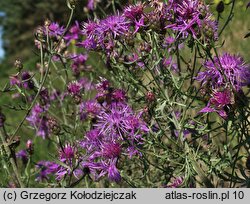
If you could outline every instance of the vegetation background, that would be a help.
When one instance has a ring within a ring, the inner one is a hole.
[[[37,69],[36,65],[38,58],[34,44],[34,32],[38,25],[42,25],[46,19],[60,23],[60,25],[65,25],[69,15],[68,9],[64,0],[0,0],[0,26],[2,29],[2,39],[0,40],[5,54],[0,59],[0,91],[9,80],[9,75],[16,73],[16,71],[13,65],[16,59],[21,59],[25,68],[31,71]],[[246,10],[246,5],[250,0],[237,0],[233,18],[223,33],[221,38],[220,44],[223,45],[221,52],[225,51],[243,56],[246,62],[250,63],[250,38],[243,38],[250,31],[250,20],[245,20],[250,18],[250,9]],[[86,20],[87,16],[84,10],[87,4],[87,0],[79,0],[74,18],[80,22]],[[3,109],[7,117],[7,124],[14,125],[19,121],[23,113],[14,112],[10,109]],[[34,142],[35,146],[35,150],[39,152],[37,160],[41,159],[45,160],[47,154],[42,148],[47,141],[42,140],[40,137],[36,137]],[[224,0],[225,6],[225,11],[220,15],[221,26],[223,24],[230,12],[230,7],[226,5],[230,0]],[[5,107],[5,105],[9,103],[10,97],[1,92],[0,93],[0,107]],[[27,141],[27,139],[33,138],[33,131],[25,130],[20,133],[23,141]],[[209,3],[216,17],[216,7],[221,0],[211,0],[206,2]],[[25,145],[25,142],[21,142],[20,149]],[[123,1],[124,6],[125,4],[131,1]],[[0,173],[0,180],[2,179]]]

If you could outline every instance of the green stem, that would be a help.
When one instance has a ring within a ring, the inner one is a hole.
[[[16,177],[20,187],[23,188],[25,187],[24,183],[22,181],[20,174],[19,174],[17,166],[15,160],[12,155],[11,150],[7,142],[6,141],[6,134],[2,127],[0,131],[0,136],[5,150],[8,155],[9,158],[10,156],[10,162],[13,169],[14,173]]]
[[[235,5],[235,1],[237,0],[233,0],[232,2],[232,6],[228,17],[223,27],[219,33],[219,38],[226,27],[232,19],[232,18],[234,14],[233,15],[233,10]]]
[[[25,115],[14,132],[11,137],[10,139],[10,143],[12,141],[19,130],[22,126],[25,121],[27,116],[29,115],[37,100],[42,89],[44,85],[46,80],[49,73],[50,68],[49,64],[50,66],[51,59],[52,57],[51,56],[49,57],[48,68],[47,67],[46,72],[43,79],[41,84],[36,95],[27,111]]]

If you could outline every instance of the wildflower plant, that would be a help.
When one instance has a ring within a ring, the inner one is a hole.
[[[35,69],[30,70],[18,59],[15,64],[17,71],[10,76],[9,82],[2,90],[3,95],[12,96],[13,104],[4,106],[0,110],[1,148],[1,161],[3,168],[0,172],[6,176],[0,185],[22,187],[169,187],[249,187],[249,104],[250,64],[235,53],[223,53],[218,49],[222,46],[220,40],[221,34],[230,22],[235,4],[234,0],[227,6],[221,1],[217,7],[217,19],[210,6],[203,0],[136,1],[127,4],[117,1],[107,1],[107,6],[102,10],[102,1],[89,0],[85,8],[88,17],[84,22],[72,21],[77,1],[67,1],[70,13],[69,22],[65,25],[47,20],[44,24],[38,27],[35,33],[35,46],[40,56],[40,61]],[[11,115],[5,115],[6,112],[17,113],[21,118],[17,124],[9,123]],[[231,11],[224,25],[220,18],[225,8],[231,6]]]

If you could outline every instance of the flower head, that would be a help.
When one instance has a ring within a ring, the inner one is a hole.
[[[87,119],[86,118],[87,116],[91,117],[95,117],[101,110],[101,109],[100,105],[95,101],[93,100],[89,100],[80,104],[80,112],[81,120]]]
[[[75,24],[70,28],[69,32],[65,35],[64,39],[70,42],[70,41],[79,39],[79,35],[83,34],[82,33],[82,32],[79,25],[78,21],[75,21]]]
[[[101,20],[97,22],[90,22],[83,24],[83,34],[86,35],[86,39],[81,43],[78,45],[82,45],[87,49],[95,49],[96,47],[100,47],[106,50],[110,50],[114,45],[114,44],[113,40],[119,36],[123,35],[128,32],[129,28],[129,26],[128,22],[124,16],[120,15],[113,15]]]
[[[102,146],[102,155],[105,157],[110,158],[114,158],[119,157],[119,156],[121,152],[121,148],[120,144],[112,142],[104,144]]]
[[[213,22],[211,13],[209,11],[208,6],[207,6],[200,0],[183,0],[185,1],[177,0],[176,1],[170,0],[167,7],[168,13],[173,13],[174,15],[173,16],[169,15],[167,20],[171,23],[165,27],[170,28],[174,30],[178,31],[185,37],[189,35],[190,33],[195,39],[201,37],[202,33],[204,33],[204,27],[211,27],[214,29],[212,34],[208,36],[207,36],[206,40],[209,40],[209,37],[214,40],[216,40],[217,32],[217,28]]]
[[[183,182],[183,178],[182,177],[179,177],[175,178],[171,184],[166,186],[168,188],[176,188],[180,187]]]
[[[226,53],[221,56],[218,58],[216,57],[212,60],[215,62],[209,61],[208,61],[203,65],[207,68],[206,69],[205,71],[199,73],[196,79],[204,84],[207,83],[211,85],[213,89],[215,89],[219,87],[225,87],[230,85],[231,84],[237,91],[241,89],[244,86],[250,84],[250,66],[249,64],[245,64],[244,60],[240,56],[232,55]]]
[[[223,119],[227,118],[227,109],[230,109],[230,105],[233,105],[234,103],[234,97],[233,92],[228,89],[226,89],[222,91],[216,90],[214,91],[206,107],[201,110],[200,113],[204,113],[217,112]]]
[[[16,157],[21,159],[23,162],[23,163],[27,163],[28,159],[28,155],[26,150],[20,150],[20,151],[16,153]]]
[[[75,147],[71,146],[73,145],[67,144],[59,151],[59,155],[60,155],[59,157],[61,161],[69,160],[74,158],[75,156],[76,151]]]
[[[100,22],[97,28],[98,34],[102,35],[106,35],[108,33],[113,34],[111,35],[115,38],[120,35],[124,35],[128,30],[128,23],[124,17],[125,16],[117,15],[112,15],[114,16],[110,16],[100,21]]]
[[[123,140],[125,136],[126,137],[130,138],[132,140],[137,139],[135,140],[140,140],[141,135],[140,132],[146,132],[148,128],[145,128],[145,125],[139,117],[134,114],[132,110],[127,104],[121,103],[117,102],[119,103],[112,103],[109,108],[109,111],[104,111],[106,110],[101,111],[99,115],[97,116],[98,120],[97,124],[94,125],[99,129],[101,133],[110,137],[113,139],[118,137],[119,138]]]
[[[119,183],[121,180],[121,176],[119,172],[114,163],[111,163],[109,167],[108,168],[108,179],[109,177],[110,181],[115,181],[113,182]]]
[[[144,11],[144,5],[142,3],[138,3],[135,5],[131,5],[125,8],[123,14],[125,17],[131,20],[133,20],[140,19],[144,12],[143,9]]]
[[[51,36],[57,37],[62,35],[64,33],[65,29],[62,25],[61,27],[58,23],[54,22],[52,22],[48,27],[48,34]],[[45,27],[44,29],[44,33],[46,36],[47,32],[47,30]]]
[[[76,81],[71,82],[69,83],[67,88],[69,93],[72,95],[79,95],[82,89],[82,85],[78,82]]]
[[[26,119],[30,124],[32,126],[37,130],[36,134],[39,136],[43,137],[44,140],[49,134],[48,126],[47,121],[46,112],[46,108],[41,106],[38,104],[37,104],[32,108],[31,113]]]

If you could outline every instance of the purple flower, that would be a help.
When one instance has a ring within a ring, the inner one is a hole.
[[[116,169],[116,165],[113,163],[112,162],[108,168],[108,179],[109,177],[110,181],[115,181],[113,182],[119,183],[121,180],[121,176],[117,168]]]
[[[226,89],[222,91],[217,91],[216,89],[212,95],[212,96],[209,101],[206,107],[202,109],[199,113],[204,113],[217,112],[222,118],[226,119],[227,117],[227,113],[225,108],[229,108],[230,105],[234,104],[234,98],[233,94],[230,90]]]
[[[93,50],[97,48],[97,42],[92,38],[88,38],[86,39],[82,42],[77,43],[76,45],[80,47],[83,47],[88,50],[92,50],[93,48]]]
[[[62,35],[64,33],[65,29],[64,27],[59,25],[58,23],[54,22],[53,22],[48,26],[48,32],[49,36],[58,37]],[[45,27],[44,30],[44,34],[47,35],[47,30]]]
[[[19,75],[12,75],[14,76],[10,76],[10,85],[12,86],[16,85],[20,87],[21,83],[21,80],[19,79]]]
[[[112,159],[113,158],[119,157],[119,156],[121,153],[121,148],[120,144],[112,142],[109,143],[104,144],[103,143],[101,147],[102,151],[102,156],[104,156],[104,157]]]
[[[23,72],[21,77],[22,81],[23,88],[28,89],[32,89],[34,88],[34,84],[32,80],[31,79],[31,74],[30,76],[29,72],[25,72],[27,71]]]
[[[96,4],[100,2],[102,0],[88,0],[87,8],[92,11],[95,10],[96,6]]]
[[[175,178],[173,182],[169,185],[166,186],[166,188],[176,188],[180,187],[183,182],[183,178],[182,177],[178,177],[176,178]]]
[[[85,118],[88,116],[92,118],[93,118],[101,111],[101,107],[100,106],[97,102],[93,100],[89,100],[89,101],[84,102],[80,104],[80,116],[81,120],[87,119]]]
[[[131,5],[125,8],[124,11],[123,15],[128,19],[131,26],[135,26],[134,33],[138,32],[138,31],[141,27],[145,26],[144,21],[145,18],[143,14],[144,14],[144,5],[141,3],[139,3],[135,5]]]
[[[199,111],[199,113],[208,113],[215,112],[215,109],[207,106],[206,107]]]
[[[95,0],[88,0],[87,8],[90,10],[94,10],[94,6]]]
[[[83,27],[82,33],[87,36],[88,39],[92,39],[95,38],[95,37],[97,34],[98,23],[91,21],[87,22],[89,23],[85,23],[84,22]]]
[[[240,90],[242,86],[249,85],[250,83],[250,66],[249,64],[245,64],[244,60],[240,56],[232,55],[226,53],[221,56],[218,58],[216,57],[212,60],[215,62],[209,61],[208,61],[203,65],[206,67],[206,71],[200,72],[196,78],[197,80],[202,82],[202,84],[206,84],[208,83],[213,87],[211,88],[216,89],[219,87],[224,87],[229,86],[229,82],[238,92]]]
[[[73,40],[77,40],[79,39],[79,35],[83,34],[82,33],[81,29],[80,29],[78,21],[75,21],[75,24],[70,28],[69,32],[65,35],[64,39],[69,42]]]
[[[96,150],[100,145],[101,147],[101,143],[103,135],[101,135],[99,130],[97,129],[92,129],[86,133],[85,138],[85,139],[79,142],[80,146],[85,149],[85,147],[88,151],[92,152],[90,151]]]
[[[104,110],[100,112],[100,113],[97,117],[98,121],[94,126],[99,129],[101,134],[107,135],[109,137],[113,140],[118,138],[124,140],[124,138],[128,138],[132,140],[136,140],[140,141],[141,139],[141,134],[142,132],[146,133],[148,130],[146,126],[139,117],[141,116],[137,115],[137,117],[133,112],[131,108],[126,104],[118,102],[119,103],[112,103],[109,108],[109,111]]]
[[[167,6],[168,13],[173,13],[174,15],[173,16],[169,15],[167,20],[171,23],[165,27],[170,28],[179,32],[183,37],[187,37],[189,33],[190,34],[195,38],[200,38],[202,33],[206,34],[207,39],[205,40],[209,40],[209,38],[216,40],[217,27],[215,23],[212,23],[211,13],[209,11],[207,6],[199,0],[184,0],[186,1],[176,0],[177,1],[170,0]],[[208,30],[213,32],[211,33],[212,32],[207,33],[207,30],[204,30],[204,26],[206,28],[210,27],[212,28]]]
[[[46,112],[46,108],[41,106],[38,104],[37,104],[32,108],[31,113],[26,119],[28,122],[29,120],[30,125],[36,129],[37,130],[36,134],[38,135],[36,136],[41,136],[44,140],[49,134],[49,133],[47,121]]]
[[[124,16],[118,15],[113,15],[115,16],[110,16],[100,21],[99,25],[97,28],[98,34],[101,35],[102,35],[101,38],[108,33],[115,38],[118,36],[123,35],[128,32],[129,26],[128,28],[128,23],[125,18]]]
[[[28,155],[26,150],[20,150],[20,151],[16,153],[16,157],[21,159],[22,160],[24,164],[26,164],[28,160]]]
[[[74,75],[77,76],[80,74],[80,71],[84,70],[86,66],[85,65],[86,60],[87,62],[88,56],[89,55],[77,54],[79,55],[75,55],[71,56],[71,58],[73,62],[71,66],[72,70]]]
[[[120,89],[117,89],[113,91],[112,94],[113,99],[118,102],[120,101],[121,102],[125,102],[127,97],[126,96],[126,92],[124,90]]]
[[[110,50],[113,48],[114,44],[113,40],[117,38],[119,36],[123,35],[128,32],[129,28],[129,26],[128,22],[124,16],[118,15],[113,15],[115,16],[110,16],[97,22],[89,22],[84,24],[83,27],[83,34],[86,35],[86,38],[82,43],[78,44],[83,46],[87,49],[95,49],[97,46],[102,48],[106,50]]]
[[[146,125],[141,118],[141,113],[135,114],[126,102],[125,99],[125,92],[119,89],[110,92],[115,94],[115,100],[109,103],[103,103],[101,107],[99,104],[99,110],[96,114],[96,118],[93,124],[93,128],[85,134],[84,139],[79,142],[79,146],[87,151],[88,159],[84,162],[82,164],[85,169],[86,165],[89,168],[90,172],[94,176],[96,180],[106,175],[107,175],[110,181],[118,182],[122,179],[117,168],[117,164],[121,154],[126,155],[130,158],[135,155],[142,155],[139,151],[139,146],[144,143],[142,136],[149,131]],[[102,93],[107,91],[114,90],[106,79],[102,79],[102,80],[97,87]]]
[[[76,151],[75,147],[71,146],[70,144],[66,144],[59,152],[59,156],[60,160],[64,162],[64,161],[73,159],[75,157]]]
[[[37,176],[36,181],[39,181],[48,180],[50,175],[53,175],[58,171],[59,165],[53,162],[47,161],[41,161],[36,164],[36,168],[40,171],[39,172]]]
[[[225,107],[227,105],[232,104],[232,100],[233,94],[230,90],[227,89],[223,91],[215,91],[213,94],[212,98],[210,100],[211,104],[215,105],[216,107],[221,108]]]
[[[10,76],[10,85],[12,86],[16,85],[21,88],[21,87],[25,89],[33,89],[34,87],[34,83],[29,72],[25,71],[20,74],[21,75],[16,75]]]
[[[135,5],[131,5],[125,8],[123,14],[125,17],[132,20],[136,19],[140,19],[143,14],[144,14],[143,9],[144,11],[144,5],[142,3],[138,3]]]
[[[75,95],[79,95],[82,89],[82,85],[78,82],[76,81],[72,81],[74,82],[70,82],[67,87],[67,89],[70,95],[74,96]]]
[[[96,88],[98,92],[102,92],[108,90],[110,87],[110,83],[107,79],[100,77],[100,81],[97,85],[96,83]]]

